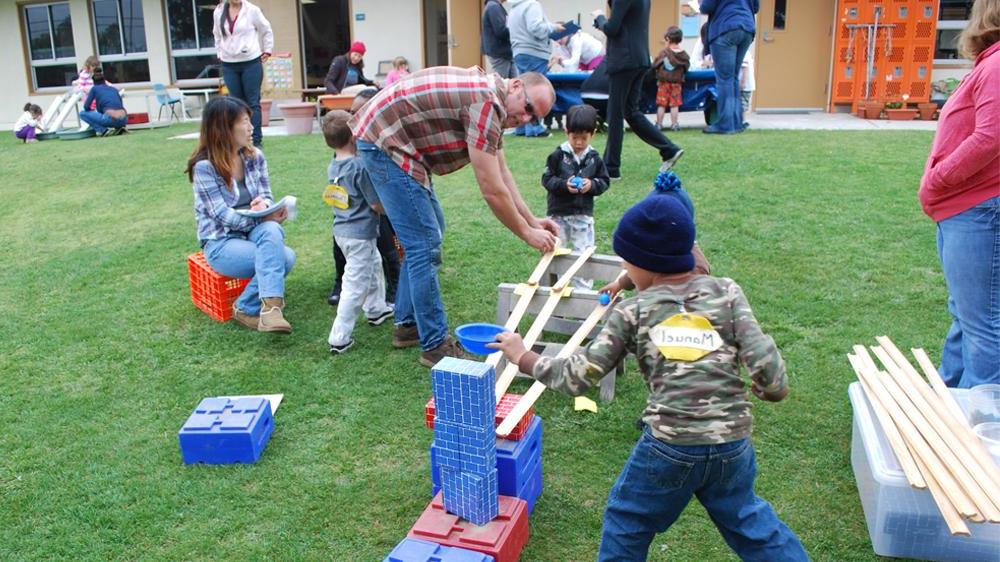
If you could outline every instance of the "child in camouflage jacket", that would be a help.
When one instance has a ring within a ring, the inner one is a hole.
[[[695,230],[691,216],[678,199],[655,192],[625,212],[614,234],[614,250],[624,261],[627,274],[601,290],[613,294],[634,284],[639,293],[617,305],[594,341],[567,358],[542,357],[526,349],[517,333],[501,334],[494,346],[526,373],[550,387],[574,396],[582,395],[630,352],[635,355],[649,391],[643,418],[643,433],[612,489],[605,512],[598,560],[645,560],[654,535],[670,527],[694,495],[698,497],[729,546],[744,560],[790,561],[809,560],[798,538],[776,515],[771,505],[753,493],[756,464],[750,437],[752,423],[751,406],[739,366],[744,363],[751,377],[750,391],[761,400],[781,401],[788,391],[784,362],[772,339],[762,332],[740,287],[733,280],[696,273],[692,252]]]

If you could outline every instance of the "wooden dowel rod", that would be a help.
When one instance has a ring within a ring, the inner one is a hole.
[[[917,381],[912,381],[895,360],[902,354],[893,354],[880,347],[872,347],[873,350],[886,367],[891,378],[912,403],[919,414],[926,420],[928,427],[940,437],[940,444],[948,448],[954,454],[953,458],[943,454],[939,454],[959,480],[986,519],[992,522],[1000,522],[1000,486],[994,484],[990,475],[992,471],[991,466],[982,466],[970,449],[952,427],[954,421],[940,405],[927,385],[917,376]],[[928,442],[935,446],[934,441],[928,437]]]
[[[923,371],[936,395],[945,403],[953,415],[958,420],[969,429],[971,429],[964,412],[958,404],[950,390],[946,385],[936,368],[931,361],[929,357],[923,349],[910,349]]]
[[[972,459],[973,465],[970,469],[974,478],[981,483],[995,505],[1000,509],[1000,469],[979,438],[974,434],[963,413],[949,390],[943,386],[940,376],[923,350],[911,350],[922,368],[928,375],[929,380],[936,380],[942,383],[942,393],[932,392],[925,387],[924,398],[935,407],[939,418],[946,424],[953,435],[964,447]],[[987,479],[992,486],[987,486]]]
[[[920,457],[935,480],[941,485],[942,489],[956,509],[963,517],[970,517],[979,515],[979,511],[967,496],[951,474],[921,435],[912,422],[883,384],[883,377],[868,369],[862,369],[857,372],[858,376],[874,391],[879,400],[887,410],[909,446],[915,457]]]
[[[520,400],[497,428],[497,434],[502,437],[508,435],[547,388],[543,383],[536,381]],[[565,358],[572,354],[595,327],[613,305],[613,302],[608,305],[600,305],[594,309],[588,317],[558,353],[556,358]]]
[[[934,478],[930,471],[919,457],[915,457],[915,461],[921,472],[927,475],[927,485],[930,492],[943,517],[951,535],[971,536],[971,532],[966,524],[939,484]]]
[[[871,389],[863,379],[859,381],[895,455],[910,485],[916,488],[923,489],[927,487],[927,483],[918,468],[903,438],[888,412]],[[848,358],[856,372],[864,368],[861,364],[861,360],[854,355],[849,354]]]
[[[902,386],[906,381],[893,361],[881,347],[872,347],[873,351],[889,370],[889,376],[880,378],[882,383],[931,448],[965,492],[976,508],[987,520],[1000,522],[1000,513],[980,486],[971,475],[969,470],[952,448],[956,446],[953,439],[950,443],[939,434],[934,423],[929,420],[920,406],[914,392],[909,393]]]

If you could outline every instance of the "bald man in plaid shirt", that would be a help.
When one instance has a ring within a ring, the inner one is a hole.
[[[524,202],[503,156],[502,130],[540,120],[549,112],[555,100],[554,88],[542,74],[529,73],[507,80],[478,68],[436,67],[419,71],[381,91],[357,113],[351,123],[361,159],[405,251],[396,297],[395,313],[396,323],[392,345],[397,348],[421,345],[420,364],[430,367],[446,356],[462,357],[461,349],[449,333],[438,281],[444,220],[432,183],[432,175],[446,175],[471,163],[482,195],[494,215],[512,232],[531,246],[543,252],[553,249],[558,228],[550,219],[535,217]]]

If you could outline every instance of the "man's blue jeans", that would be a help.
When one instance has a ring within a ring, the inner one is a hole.
[[[247,103],[251,110],[251,122],[253,126],[253,141],[254,145],[260,145],[262,140],[261,123],[261,110],[260,103],[263,74],[262,60],[258,59],[236,63],[222,63],[222,75],[230,96],[240,99]]]
[[[938,223],[937,238],[938,250],[949,294],[948,305],[953,321],[943,347],[940,373],[948,386],[966,388],[982,384],[1000,384],[1000,196],[987,200],[972,208]]]
[[[545,74],[548,68],[548,60],[531,55],[523,54],[514,55],[514,62],[519,75],[528,72],[537,72]],[[545,133],[546,127],[542,124],[529,124],[518,126],[515,130],[515,135],[522,135],[528,137],[535,137]]]
[[[741,29],[735,29],[718,36],[711,42],[710,49],[715,68],[716,79],[718,119],[711,127],[723,131],[742,131],[742,109],[739,88],[739,74],[742,62],[755,35]]]
[[[396,290],[395,321],[397,325],[417,325],[421,349],[426,351],[438,347],[448,335],[448,326],[438,280],[438,271],[442,262],[442,242],[445,225],[442,210],[432,190],[424,187],[405,172],[381,149],[370,143],[359,140],[357,144],[359,157],[368,173],[405,253]]]
[[[284,231],[279,223],[272,221],[263,221],[250,232],[247,239],[232,237],[208,241],[204,248],[204,253],[207,261],[214,270],[228,277],[239,278],[253,277],[236,302],[237,307],[245,313],[254,316],[260,315],[262,298],[285,297],[285,278],[292,269],[296,259],[295,252],[284,245]]]
[[[79,115],[81,120],[88,124],[98,134],[103,134],[108,128],[122,128],[126,126],[127,122],[127,117],[123,117],[119,119],[112,118],[105,114],[95,111],[82,111]]]
[[[646,427],[610,493],[604,516],[603,530],[598,561],[645,561],[654,534],[666,531],[678,517],[693,496],[697,497],[730,547],[742,560],[763,562],[806,561],[808,557],[796,535],[778,518],[769,504],[754,494],[753,487],[756,470],[754,448],[748,439],[716,445],[694,446],[669,445],[654,438]]]

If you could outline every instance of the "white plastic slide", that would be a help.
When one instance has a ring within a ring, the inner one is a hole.
[[[72,93],[73,92],[67,92],[61,96],[54,98],[49,107],[43,112],[43,116],[41,122],[42,127],[47,131],[50,130],[49,125],[59,112],[63,104]]]
[[[80,100],[81,94],[76,92],[71,92],[68,96],[55,119],[45,127],[45,131],[58,131],[70,113],[76,109],[76,103]]]

